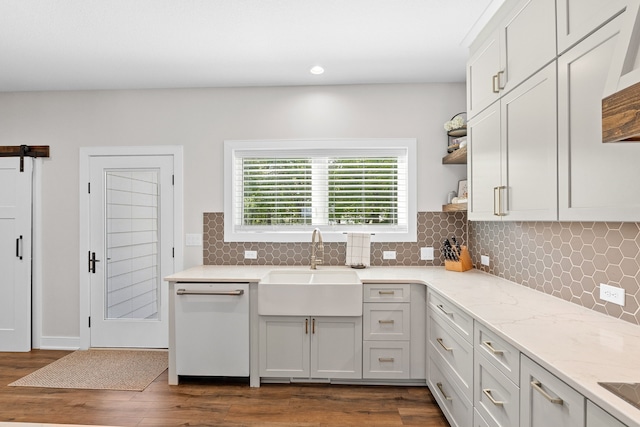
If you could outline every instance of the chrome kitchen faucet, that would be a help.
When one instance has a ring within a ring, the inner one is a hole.
[[[324,249],[322,236],[321,232],[319,228],[315,228],[312,233],[311,244],[311,263],[310,268],[316,270],[318,264],[322,264],[324,256]]]

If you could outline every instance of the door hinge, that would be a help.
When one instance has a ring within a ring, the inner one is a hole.
[[[90,182],[88,182],[88,192],[90,195]]]
[[[91,325],[91,318],[89,315],[88,320],[88,326],[90,329]]]

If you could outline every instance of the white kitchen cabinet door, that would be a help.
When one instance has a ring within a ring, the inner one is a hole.
[[[495,207],[494,190],[501,185],[502,179],[501,129],[500,102],[498,101],[468,122],[468,169],[469,185],[468,216],[470,220],[477,221],[488,220],[492,221],[498,219],[495,215],[496,211]]]
[[[557,0],[557,22],[558,54],[561,54],[618,15],[623,12],[627,4],[627,0]]]
[[[358,379],[362,378],[362,317],[311,317],[311,378],[345,378]]]
[[[527,357],[523,356],[521,364],[520,427],[585,427],[585,398],[579,393]]]
[[[622,20],[618,17],[563,55],[558,59],[559,73],[559,90],[558,95],[559,117],[559,219],[563,221],[640,221],[640,169],[637,164],[640,157],[640,143],[602,143],[602,97],[611,61],[619,35]]]
[[[586,427],[626,427],[625,425],[616,419],[608,413],[587,399],[586,422]]]
[[[469,119],[473,118],[485,108],[497,100],[500,95],[500,90],[498,86],[498,73],[500,70],[500,31],[495,31],[484,43],[482,46],[472,53],[467,63],[467,115]]]
[[[499,79],[500,86],[505,94],[509,92],[536,72],[551,62],[556,56],[556,9],[555,0],[522,0],[514,9],[505,21],[500,33],[501,55],[501,65],[503,73]]]
[[[502,185],[507,187],[501,196],[503,220],[529,221],[534,220],[552,221],[557,219],[557,103],[556,99],[557,89],[556,63],[554,61],[501,99],[502,145],[502,160],[506,167],[506,181],[503,174]]]
[[[261,377],[298,378],[308,378],[310,374],[310,351],[311,327],[309,318],[296,316],[261,316],[259,330],[260,364],[259,371]]]

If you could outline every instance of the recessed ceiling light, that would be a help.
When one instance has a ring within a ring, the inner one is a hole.
[[[315,75],[319,75],[324,73],[324,68],[320,66],[316,65],[310,69],[310,72]]]

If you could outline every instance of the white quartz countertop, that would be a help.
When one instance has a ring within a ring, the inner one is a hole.
[[[640,427],[640,410],[599,386],[597,382],[627,382],[640,383],[640,326],[617,319],[474,269],[463,273],[447,271],[441,267],[371,267],[356,271],[363,283],[421,283],[451,300],[483,324],[502,335],[505,339],[586,397],[629,426]],[[166,277],[167,282],[232,282],[236,281],[259,282],[270,270],[306,269],[310,267],[252,266],[200,266]],[[320,266],[324,270],[338,270],[349,268]]]

